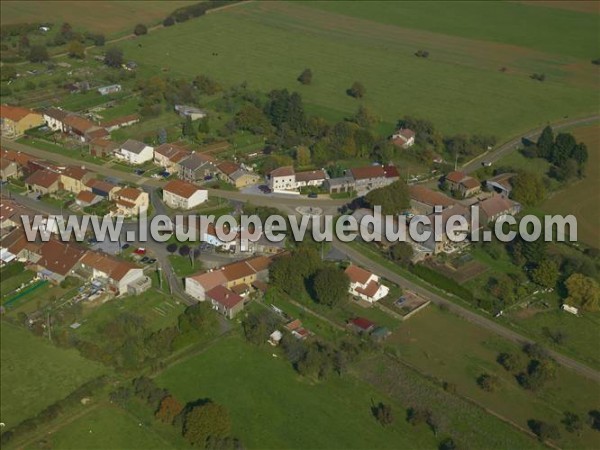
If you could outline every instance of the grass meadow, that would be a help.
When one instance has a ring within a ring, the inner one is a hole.
[[[94,377],[107,371],[103,366],[80,357],[76,350],[62,350],[33,335],[28,331],[3,321],[0,327],[1,339],[0,367],[1,383],[0,419],[9,429],[21,421],[35,415],[50,404],[66,396],[79,386]]]
[[[553,214],[574,214],[578,221],[578,239],[590,245],[600,249],[600,213],[598,207],[600,188],[600,123],[592,126],[577,128],[572,130],[577,140],[587,144],[589,155],[589,159],[586,165],[586,175],[584,179],[571,184],[566,188],[552,195],[540,208],[545,212]]]
[[[542,17],[520,28],[514,24],[502,34],[503,24],[522,6],[502,3],[436,5],[432,14],[430,4],[386,2],[375,7],[369,2],[298,3],[284,2],[252,2],[152,33],[140,39],[121,43],[125,56],[141,63],[140,71],[148,75],[160,73],[188,77],[204,73],[225,84],[248,82],[250,87],[266,91],[276,88],[288,88],[301,92],[310,112],[331,119],[339,119],[355,112],[361,102],[370,107],[390,131],[397,119],[406,114],[429,118],[445,133],[491,133],[501,139],[564,117],[590,114],[597,111],[598,68],[589,62],[596,54],[594,15],[548,8],[526,7]],[[574,37],[562,44],[563,36],[551,27],[561,19],[567,13]],[[346,95],[345,91],[356,79],[364,84],[368,93],[359,101]],[[490,27],[477,16],[482,8],[500,17],[500,26]],[[313,83],[302,87],[295,79],[306,66],[313,70]],[[424,20],[412,21],[413,9],[432,19],[434,30],[414,29],[426,26]],[[542,84],[528,78],[534,72],[545,73],[547,78]],[[429,50],[429,58],[416,58],[413,53],[419,49]],[[458,20],[444,18],[456,8]],[[471,20],[461,19],[462,12]],[[469,34],[460,30],[473,28]]]
[[[598,444],[594,431],[586,426],[580,436],[566,432],[560,423],[565,411],[571,411],[585,418],[589,410],[596,408],[600,398],[600,391],[597,384],[560,366],[556,369],[556,378],[536,392],[525,390],[518,385],[513,374],[506,371],[496,361],[497,355],[504,351],[522,355],[523,370],[528,360],[518,347],[475,325],[436,307],[430,307],[403,324],[385,344],[396,348],[400,358],[428,375],[455,384],[458,393],[474,400],[486,408],[511,420],[525,429],[529,419],[543,420],[558,425],[561,430],[561,438],[557,443],[564,448],[591,448]],[[487,392],[478,387],[476,379],[484,373],[496,375],[500,380],[500,389],[495,392]]]
[[[388,401],[386,397],[350,375],[340,378],[333,376],[325,382],[313,382],[299,377],[284,358],[272,356],[273,349],[250,346],[237,337],[232,337],[223,340],[203,353],[170,368],[157,378],[158,384],[167,388],[182,401],[191,401],[208,397],[227,407],[232,417],[234,436],[239,437],[247,449],[299,448],[352,448],[356,449],[373,448],[434,448],[437,440],[428,430],[411,428],[399,417],[392,426],[382,428],[372,416],[370,409],[373,402]],[[403,409],[396,404],[394,408],[397,412]]]

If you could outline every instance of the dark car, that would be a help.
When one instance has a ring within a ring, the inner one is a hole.
[[[152,264],[156,263],[157,260],[154,258],[150,258],[147,262],[150,264]]]
[[[162,171],[164,172],[159,173],[159,175],[165,178],[169,177],[170,175],[170,173],[166,171]]]
[[[311,199],[318,198],[318,194],[314,193],[309,193],[308,196],[308,198],[313,198]]]
[[[130,244],[128,243],[124,243],[121,247],[122,249],[126,249],[130,247]]]
[[[140,175],[142,175],[145,171],[146,170],[140,169],[135,169],[135,174]]]
[[[150,260],[150,258],[146,256],[144,256],[141,260],[142,263],[148,263]]]
[[[208,181],[212,179],[213,177],[209,175],[207,176],[205,176],[204,179],[206,181]]]

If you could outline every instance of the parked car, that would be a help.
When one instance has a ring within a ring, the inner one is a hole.
[[[128,243],[124,243],[121,247],[121,249],[126,249],[130,247],[130,244]]]
[[[135,169],[135,171],[134,171],[136,175],[142,175],[145,171],[146,170],[140,169]]]
[[[150,258],[146,256],[144,256],[141,260],[142,263],[148,263],[150,260]]]
[[[155,258],[151,258],[149,259],[148,260],[148,264],[152,264],[156,263],[157,260]]]
[[[138,247],[134,252],[135,254],[140,255],[145,255],[146,253],[146,249],[142,247]]]
[[[486,167],[490,167],[492,164],[492,162],[488,161],[483,161],[482,164],[482,166]]]
[[[308,196],[308,198],[313,198],[311,199],[318,198],[318,194],[314,193],[309,193]]]

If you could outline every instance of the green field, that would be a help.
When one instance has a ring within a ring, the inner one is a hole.
[[[59,349],[26,331],[3,321],[0,327],[1,337],[0,369],[1,379],[1,401],[0,406],[1,420],[8,427],[15,426],[21,421],[38,413],[47,406],[66,396],[86,381],[105,372],[103,366],[80,357],[76,351]]]
[[[411,428],[402,419],[402,409],[397,409],[398,418],[392,427],[382,428],[371,415],[370,408],[372,402],[385,401],[385,397],[350,376],[339,378],[333,376],[328,381],[316,383],[300,378],[284,359],[272,357],[272,348],[262,349],[251,346],[234,337],[223,340],[202,354],[172,367],[157,378],[158,384],[167,388],[183,401],[190,401],[207,397],[226,406],[231,413],[233,425],[233,435],[240,438],[245,447],[250,449],[309,448],[354,448],[358,449],[409,448],[432,448],[436,446],[436,440],[428,430]]]
[[[474,400],[480,404],[525,428],[529,419],[539,419],[559,425],[562,430],[559,445],[565,448],[594,448],[597,444],[597,435],[587,426],[579,436],[566,432],[560,423],[564,411],[572,411],[584,418],[589,410],[596,408],[600,397],[600,392],[597,384],[562,367],[557,367],[557,377],[536,393],[520,388],[513,375],[503,369],[496,361],[498,353],[504,351],[520,354],[520,349],[495,335],[454,315],[432,307],[407,321],[386,343],[395,347],[400,357],[423,372],[439,379],[453,383],[457,386],[457,392]],[[476,380],[483,372],[499,376],[501,388],[496,392],[486,392],[477,386]],[[522,354],[524,365],[528,359]]]
[[[491,133],[503,138],[566,116],[586,115],[597,111],[598,68],[588,61],[595,56],[594,46],[597,28],[594,16],[548,8],[527,7],[549,19],[548,25],[537,19],[519,27],[513,25],[504,35],[492,36],[479,35],[491,27],[477,15],[482,8],[494,15],[505,7],[498,28],[516,11],[530,10],[518,5],[486,2],[475,8],[464,4],[435,5],[436,12],[429,15],[430,6],[421,2],[379,4],[375,7],[371,2],[331,3],[252,2],[152,33],[138,42],[125,42],[121,44],[127,57],[142,63],[140,72],[150,75],[162,72],[175,76],[193,77],[203,72],[226,84],[248,82],[250,87],[265,91],[284,87],[296,90],[304,96],[309,111],[333,119],[338,119],[356,111],[360,102],[347,96],[344,91],[356,80],[361,81],[368,91],[363,101],[391,129],[398,118],[407,114],[429,118],[444,132]],[[421,25],[426,21],[412,22],[411,15],[415,9],[432,19],[437,32],[402,28],[407,21]],[[551,25],[563,20],[563,13],[569,16],[571,44],[585,42],[568,52],[561,35]],[[306,66],[313,70],[313,84],[302,87],[295,79]],[[435,24],[457,9],[458,18],[464,9],[467,20],[457,20],[445,27]],[[542,83],[532,81],[528,76],[534,72],[545,73],[548,79]],[[430,52],[429,59],[417,58],[412,54],[422,47]],[[511,38],[510,30],[522,36],[532,36],[533,42]],[[461,29],[479,28],[464,37]],[[499,45],[494,39],[509,43]]]
[[[137,1],[94,1],[92,6],[89,2],[65,2],[61,7],[60,2],[52,1],[30,1],[26,2],[12,1],[2,2],[1,11],[1,24],[32,22],[52,22],[58,26],[64,22],[68,22],[76,29],[84,29],[88,31],[105,33],[109,36],[132,33],[134,26],[138,23],[153,25],[161,21],[175,9],[190,3],[189,1],[171,0],[167,1],[144,1],[143,5]]]
[[[164,450],[177,448],[169,442],[161,438],[153,429],[153,423],[141,422],[134,416],[117,407],[100,405],[100,407],[77,419],[46,438],[51,444],[53,449],[61,450],[124,449],[147,449]],[[40,447],[31,446],[32,449]]]
[[[600,249],[600,213],[598,207],[600,188],[600,125],[576,128],[573,132],[577,140],[587,144],[589,155],[589,159],[586,165],[586,175],[584,179],[571,184],[565,189],[551,196],[540,208],[545,212],[555,214],[574,214],[578,221],[578,239],[590,245]]]

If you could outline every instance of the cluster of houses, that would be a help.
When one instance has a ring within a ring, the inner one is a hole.
[[[149,196],[147,192],[135,187],[124,187],[109,181],[95,178],[95,174],[82,166],[59,166],[23,153],[10,150],[0,149],[0,176],[3,181],[12,178],[23,178],[25,186],[28,191],[42,195],[52,195],[63,191],[71,193],[75,196],[75,204],[82,208],[88,207],[104,201],[111,203],[108,213],[112,216],[132,217],[136,216],[149,208]]]
[[[266,283],[269,268],[273,260],[274,256],[261,255],[252,257],[225,265],[217,269],[211,269],[185,278],[185,293],[199,302],[209,301],[214,309],[226,317],[231,319],[241,312],[249,301],[253,292],[264,292],[266,288]]]
[[[357,192],[362,193],[389,185],[399,179],[399,173],[396,167],[391,165],[386,166],[377,164],[370,166],[348,169],[343,177],[330,178],[324,169],[296,172],[292,166],[280,167],[271,171],[267,177],[270,189],[274,192],[297,192],[300,188],[308,186],[322,187],[329,193]]]
[[[106,292],[116,296],[131,294],[139,294],[151,287],[151,279],[145,275],[143,269],[131,262],[125,261],[99,251],[89,250],[75,243],[66,243],[52,236],[46,241],[41,240],[29,241],[22,226],[21,215],[33,215],[32,211],[9,199],[0,198],[0,229],[2,237],[0,241],[0,256],[2,264],[18,261],[25,263],[27,269],[34,271],[39,279],[47,280],[57,285],[70,276],[77,277],[103,287]]]

